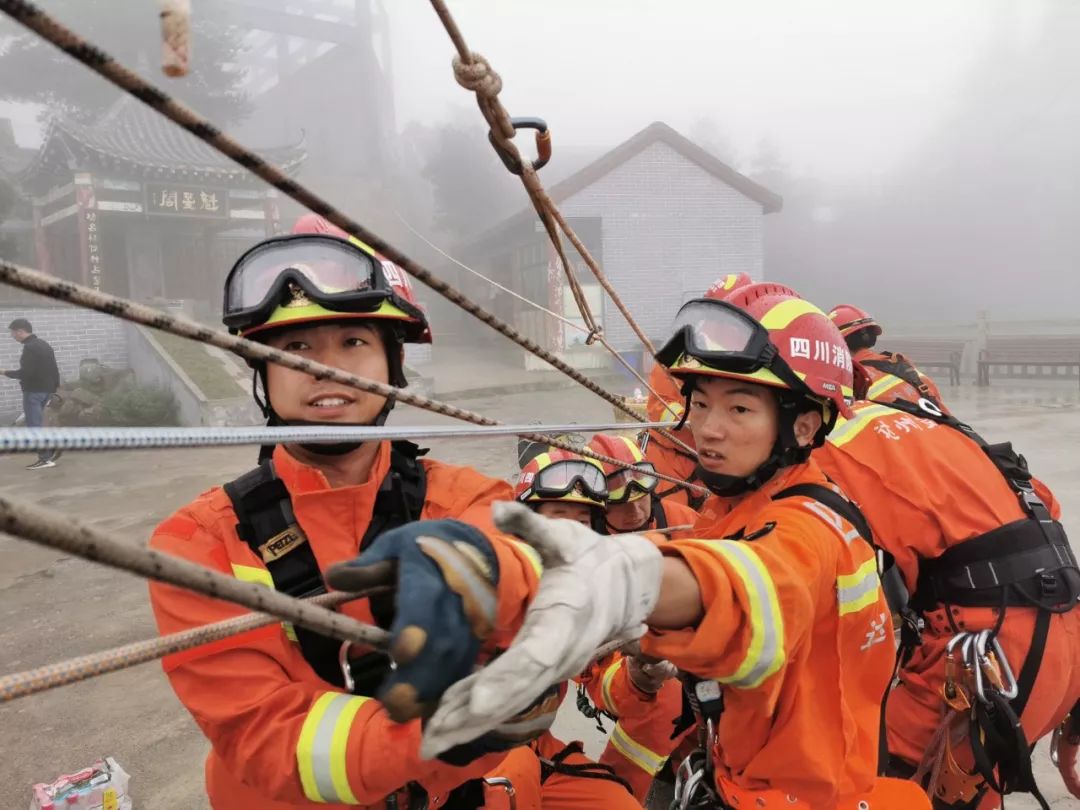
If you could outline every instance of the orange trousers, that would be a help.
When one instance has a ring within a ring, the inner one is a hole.
[[[540,757],[550,760],[566,748],[566,744],[549,734],[545,734],[530,746],[524,746],[513,750],[501,764],[486,777],[505,777],[513,783],[517,810],[577,810],[581,808],[603,808],[607,810],[641,810],[642,805],[619,783],[608,779],[583,777],[555,772],[542,782]],[[485,807],[497,810],[509,810],[510,804],[505,788],[490,786],[485,789]],[[594,762],[582,753],[573,752],[563,760],[566,764],[577,765]]]
[[[943,608],[926,614],[923,642],[901,674],[901,682],[891,693],[887,706],[887,731],[890,754],[918,766],[941,719],[946,646],[954,634]],[[1029,743],[1033,744],[1058,726],[1080,697],[1080,608],[1051,618],[1044,655],[1021,721]],[[1009,607],[998,638],[1015,675],[1019,679],[1033,637],[1037,610],[1025,607]],[[953,607],[954,620],[961,632],[993,628],[998,610],[991,608]],[[957,752],[958,763],[970,770],[974,767],[970,749],[966,747]]]

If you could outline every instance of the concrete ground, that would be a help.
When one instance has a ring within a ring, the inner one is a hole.
[[[137,808],[183,810],[208,806],[202,792],[202,765],[207,747],[197,728],[176,700],[158,666],[150,664],[0,706],[0,726],[4,731],[3,775],[10,806],[25,806],[29,785],[84,766],[103,755],[114,755],[132,775]],[[0,629],[0,672],[12,672],[152,636],[154,629],[143,581],[5,536],[0,536],[0,607],[5,620]],[[160,520],[202,491],[244,471],[254,464],[255,449],[220,449],[66,454],[55,469],[27,473],[28,456],[0,457],[0,486],[9,497],[29,500],[113,534],[118,539],[142,544]],[[966,387],[947,392],[958,414],[974,423],[989,440],[1011,439],[1062,500],[1069,528],[1080,535],[1080,462],[1073,449],[1080,443],[1080,395],[1071,387],[1046,387],[1033,392],[999,386],[984,392]],[[509,421],[610,421],[611,406],[581,388],[464,400],[459,405]],[[508,476],[515,470],[514,438],[464,442],[433,442],[433,455],[456,463],[470,464],[491,475]],[[603,744],[589,722],[566,705],[556,726],[561,737],[585,739],[592,754]],[[1071,806],[1057,775],[1050,767],[1044,742],[1035,755],[1043,791],[1055,806]],[[397,424],[442,424],[444,419],[403,407],[393,418]],[[1022,797],[1008,800],[1008,807],[1035,807]]]

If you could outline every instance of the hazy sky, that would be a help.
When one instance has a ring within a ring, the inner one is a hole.
[[[502,0],[449,0],[470,47],[486,56],[504,77],[504,101],[513,115],[541,115],[552,125],[556,144],[611,146],[658,118],[687,133],[700,117],[712,117],[742,156],[753,152],[760,138],[770,137],[793,166],[842,182],[884,169],[908,150],[946,109],[972,61],[994,34],[1023,42],[1039,23],[1041,3],[1024,0],[914,0],[888,3],[875,0]],[[391,20],[398,122],[445,118],[449,106],[470,103],[450,72],[452,48],[428,3],[421,0],[384,0]]]

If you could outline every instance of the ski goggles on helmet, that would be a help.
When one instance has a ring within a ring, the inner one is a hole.
[[[562,500],[588,502],[606,502],[608,494],[606,479],[601,467],[583,460],[566,460],[555,462],[543,467],[535,473],[529,487],[520,497],[520,501],[543,500]]]
[[[299,234],[268,239],[247,251],[231,269],[226,280],[223,321],[228,328],[242,332],[267,323],[287,295],[309,301],[333,312],[350,313],[375,313],[385,304],[390,304],[407,317],[423,319],[423,315],[414,306],[397,295],[386,278],[379,262],[357,246],[336,237],[316,234]]]
[[[635,465],[638,469],[622,469],[607,476],[608,500],[609,504],[621,504],[653,492],[659,483],[659,479],[648,471],[655,473],[655,468],[650,462],[642,462]]]
[[[680,358],[691,358],[707,372],[710,368],[720,372],[739,375],[750,375],[762,370],[767,370],[791,390],[810,393],[806,385],[794,372],[772,342],[767,328],[742,309],[726,301],[710,299],[695,299],[682,306],[676,317],[674,334],[656,355],[658,362],[669,367],[679,364],[674,370],[692,374],[692,363],[680,362]]]

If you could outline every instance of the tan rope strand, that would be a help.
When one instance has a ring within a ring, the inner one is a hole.
[[[339,640],[365,644],[383,649],[388,646],[388,634],[383,630],[257,584],[243,581],[203,566],[132,543],[123,543],[70,518],[58,518],[48,511],[25,503],[18,503],[0,495],[0,531],[91,561],[157,581],[188,589],[209,597],[228,601],[258,612],[269,613],[280,619]]]
[[[186,338],[216,346],[250,360],[273,363],[308,374],[318,379],[327,379],[349,387],[400,401],[435,413],[480,425],[500,425],[498,421],[474,412],[379,382],[365,378],[204,325],[197,322],[35,270],[19,266],[0,258],[0,282],[25,290],[41,294]],[[682,486],[688,486],[685,481],[654,471],[645,470],[617,459],[595,453],[587,448],[577,448],[566,442],[534,432],[522,432],[515,435],[583,455],[623,468],[644,472]]]
[[[0,676],[0,702],[5,702],[83,681],[101,675],[115,672],[278,623],[280,618],[266,613],[248,613],[225,620],[72,658],[23,671]],[[335,592],[322,594],[301,601],[328,609],[334,608],[345,602],[369,596],[370,591],[362,593]]]
[[[586,323],[594,333],[599,331],[572,267],[567,259],[552,221],[565,233],[650,355],[655,356],[655,347],[636,321],[595,260],[570,226],[544,188],[531,162],[523,159],[513,139],[516,134],[509,115],[497,97],[503,86],[501,78],[483,56],[469,50],[462,34],[444,0],[429,0],[457,51],[454,61],[454,75],[459,84],[474,93],[481,111],[500,147],[513,156],[522,167],[521,176],[523,184],[559,256],[572,293]],[[659,431],[667,440],[696,458],[696,450],[668,431]],[[674,417],[675,411],[648,384],[644,383]],[[661,366],[669,379],[675,380],[666,367]],[[613,349],[608,350],[617,357]]]
[[[619,397],[607,391],[574,368],[462,294],[452,286],[441,280],[393,246],[219,130],[207,120],[161,91],[26,0],[0,0],[0,10],[53,44],[107,80],[144,103],[300,204],[364,242],[436,292],[523,348],[544,360],[636,421],[646,421]],[[665,432],[666,437],[681,444],[678,439]]]

